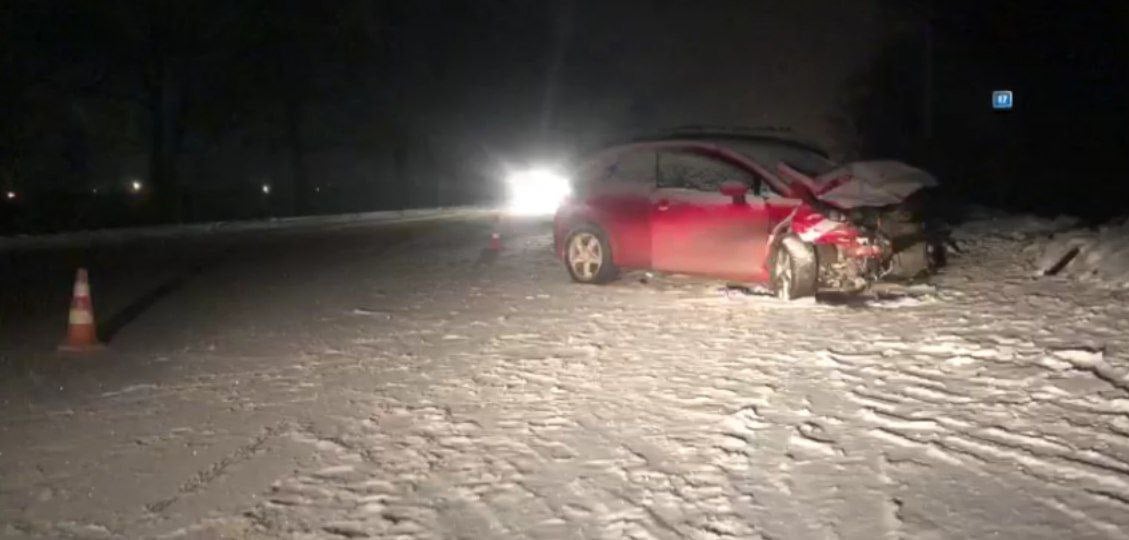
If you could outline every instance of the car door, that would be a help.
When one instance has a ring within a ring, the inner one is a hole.
[[[742,201],[720,193],[720,185],[727,181],[739,181],[750,187],[757,183],[752,172],[719,157],[691,150],[660,151],[656,164],[656,188],[651,197],[651,236],[652,266],[661,271],[703,275],[743,281],[766,281],[768,277],[765,267],[769,223],[764,200],[754,193],[747,194]]]
[[[590,219],[605,231],[611,244],[615,264],[622,268],[645,268],[649,266],[651,237],[649,230],[650,208],[650,195],[654,188],[655,155],[652,149],[631,149],[617,155],[602,166],[597,188],[592,191],[588,201],[594,212]]]

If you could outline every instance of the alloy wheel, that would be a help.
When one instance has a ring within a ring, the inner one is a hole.
[[[593,233],[583,232],[573,236],[568,247],[568,263],[575,276],[582,281],[592,281],[598,275],[603,264],[603,252],[600,240]]]

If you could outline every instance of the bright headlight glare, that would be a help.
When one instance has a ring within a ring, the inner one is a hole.
[[[571,193],[571,187],[567,178],[548,169],[538,168],[512,172],[508,175],[506,181],[509,193],[509,213],[520,215],[546,215],[554,213],[563,201]]]

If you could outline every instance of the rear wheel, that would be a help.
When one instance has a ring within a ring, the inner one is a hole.
[[[784,300],[791,300],[815,295],[817,290],[818,268],[814,250],[811,246],[793,236],[788,236],[783,239],[777,247],[772,266],[772,281],[777,296]]]
[[[603,232],[594,227],[586,226],[575,229],[568,237],[565,246],[565,265],[572,279],[577,282],[588,284],[597,284],[606,283],[615,278],[618,272],[612,261],[610,246]]]

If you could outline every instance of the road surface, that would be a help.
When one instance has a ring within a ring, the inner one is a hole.
[[[1033,279],[1022,232],[968,235],[950,267],[930,283],[848,301],[785,303],[698,280],[630,274],[606,287],[573,286],[552,256],[546,223],[509,222],[500,255],[485,254],[491,224],[480,215],[455,214],[403,223],[364,223],[106,243],[92,248],[47,247],[6,253],[0,336],[0,537],[153,538],[1124,538],[1129,532],[1129,305],[1126,293],[1055,278]],[[52,352],[62,333],[74,265],[90,265],[95,308],[111,346],[98,356],[68,357]]]

